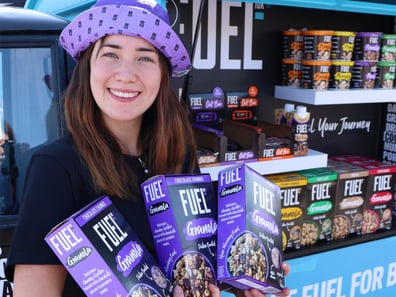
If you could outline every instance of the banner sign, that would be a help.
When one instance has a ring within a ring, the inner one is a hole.
[[[291,267],[291,271],[285,280],[286,286],[291,289],[290,297],[394,297],[396,290],[396,255],[395,251],[396,241],[396,236],[382,239],[333,250],[286,261]],[[221,297],[230,297],[234,295],[223,292]],[[268,296],[275,297],[273,294]]]
[[[285,283],[291,290],[289,297],[395,297],[396,288],[396,255],[394,247],[396,246],[396,236],[382,239],[338,249],[286,261],[291,265],[291,272],[286,278]],[[225,293],[221,293],[225,296],[231,294]]]

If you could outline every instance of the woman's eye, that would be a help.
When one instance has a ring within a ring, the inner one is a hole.
[[[109,53],[104,53],[103,56],[111,58],[116,58],[117,56],[117,55],[111,52],[107,52]]]
[[[147,56],[139,58],[139,61],[146,62],[154,62],[154,60],[150,57]]]

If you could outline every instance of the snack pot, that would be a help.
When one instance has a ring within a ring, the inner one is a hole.
[[[281,291],[285,286],[282,265],[283,260],[281,226],[281,203],[279,187],[244,164],[239,164],[227,168],[219,172],[218,179],[218,211],[217,280],[240,289],[256,288],[264,293],[273,293]]]
[[[45,238],[47,243],[87,296],[118,296],[123,297],[140,295],[155,296],[172,296],[172,286],[160,268],[155,259],[143,245],[121,214],[108,197],[101,197],[53,228]]]

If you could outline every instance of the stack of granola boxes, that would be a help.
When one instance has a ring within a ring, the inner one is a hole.
[[[281,204],[283,243],[283,250],[294,250],[302,247],[315,245],[317,243],[323,241],[331,240],[335,199],[336,199],[337,179],[338,176],[336,172],[327,168],[318,168],[296,172],[292,172],[272,175],[268,175],[267,178],[278,185],[281,189]]]
[[[155,176],[141,185],[160,264],[173,284],[182,286],[186,296],[209,296],[208,284],[220,282],[226,286],[242,289],[255,287],[265,293],[273,293],[281,291],[284,286],[284,277],[282,267],[283,256],[282,249],[280,205],[280,192],[278,187],[243,163],[228,167],[219,173],[217,193],[215,192],[209,174]]]
[[[363,211],[361,219],[361,234],[367,234],[374,233],[380,230],[386,230],[391,228],[392,222],[392,214],[393,200],[395,185],[395,180],[396,166],[389,163],[358,156],[341,156],[333,158],[335,161],[339,161],[353,165],[366,170],[368,174],[366,187],[362,187],[366,190],[363,195],[364,199]],[[356,199],[351,202],[356,202]]]

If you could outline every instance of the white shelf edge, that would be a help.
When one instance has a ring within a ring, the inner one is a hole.
[[[296,171],[314,168],[325,167],[327,166],[327,161],[328,155],[324,153],[310,149],[307,156],[298,156],[290,158],[271,160],[252,162],[246,162],[245,164],[253,169],[259,173],[263,175]],[[224,164],[216,166],[204,167],[200,168],[201,173],[209,173],[211,177],[212,181],[217,181],[219,171],[231,166],[235,165],[235,163],[230,164]]]
[[[396,89],[357,89],[341,90],[331,89],[319,91],[316,91],[312,89],[304,89],[295,87],[283,86],[275,86],[275,98],[293,101],[306,104],[317,105],[353,104],[374,103],[396,102]]]

